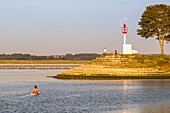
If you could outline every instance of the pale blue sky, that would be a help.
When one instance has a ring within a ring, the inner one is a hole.
[[[120,30],[121,25],[125,16],[127,19],[127,23],[129,31],[127,37],[127,42],[133,44],[133,49],[135,49],[140,53],[160,53],[158,41],[154,39],[150,39],[146,40],[142,38],[136,34],[136,29],[139,28],[138,23],[140,17],[146,6],[156,4],[162,3],[170,5],[170,0],[0,0],[0,53],[26,53],[38,55],[48,55],[72,53],[72,54],[79,53],[102,53],[105,46],[108,52],[112,52],[117,49],[119,53],[122,53],[122,49],[123,37]],[[165,49],[165,54],[170,54],[170,44],[166,44]]]

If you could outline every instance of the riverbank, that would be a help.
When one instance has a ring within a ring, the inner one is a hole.
[[[90,63],[89,64],[85,64],[77,68],[73,68],[64,72],[61,73],[56,76],[53,76],[53,78],[64,79],[90,79],[97,80],[101,79],[103,80],[126,79],[170,79],[170,56],[152,55],[117,55],[109,54],[107,55],[102,55],[94,60]]]
[[[22,69],[20,70],[25,69],[31,69],[34,70],[32,69],[37,70],[48,70],[63,69],[69,69],[79,67],[83,64],[0,64],[0,70],[6,70],[13,69],[11,70],[20,69],[18,70]]]
[[[37,69],[42,70],[57,69],[69,69],[77,67],[79,67],[84,64],[89,63],[89,61],[77,60],[0,60],[0,70],[6,69],[4,70],[13,69]]]

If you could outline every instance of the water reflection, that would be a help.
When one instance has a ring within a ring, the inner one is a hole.
[[[113,111],[116,113],[169,113],[170,111],[169,109],[170,105],[169,95],[170,95],[169,91],[170,87],[170,83],[169,80],[136,80],[132,81],[127,80],[123,80],[122,83],[122,94],[121,96],[122,108],[121,110]]]
[[[126,101],[128,97],[128,93],[127,90],[129,90],[129,85],[131,82],[132,81],[124,80],[123,83],[122,88],[123,86],[123,100],[125,100]],[[125,107],[121,109],[123,109],[122,113],[127,113],[126,110],[128,107],[126,103],[124,106]]]
[[[48,82],[46,81],[50,82],[54,82],[58,79],[47,78],[47,76],[55,76],[56,74],[61,72],[65,70],[0,70],[0,83],[4,83],[19,82]]]

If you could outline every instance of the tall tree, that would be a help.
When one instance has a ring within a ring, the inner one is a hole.
[[[155,5],[147,6],[146,9],[141,16],[141,18],[139,22],[138,23],[140,27],[140,29],[137,29],[137,34],[146,39],[149,38],[157,38],[155,39],[159,40],[159,44],[161,49],[161,54],[164,55],[164,42],[167,41],[167,42],[170,41],[170,7],[169,5],[161,4],[157,4]]]

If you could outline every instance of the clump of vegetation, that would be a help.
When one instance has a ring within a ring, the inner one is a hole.
[[[129,64],[133,67],[142,67],[151,68],[155,68],[163,70],[170,71],[169,67],[170,65],[170,56],[166,55],[162,56],[163,55],[134,55],[134,56],[130,62]]]
[[[86,53],[76,54],[72,55],[72,54],[61,55],[57,55],[43,56],[39,56],[27,54],[13,53],[15,54],[0,54],[0,60],[91,60],[96,58],[97,56],[98,58],[98,54],[94,53]]]

